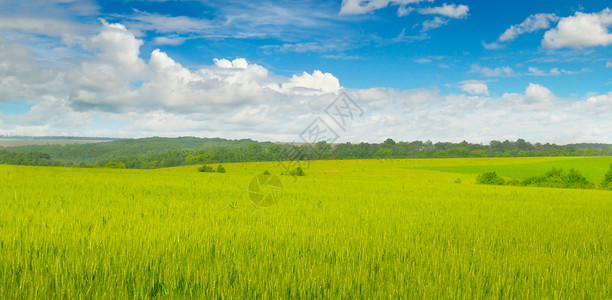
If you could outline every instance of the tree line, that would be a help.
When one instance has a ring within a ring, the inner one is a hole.
[[[220,139],[215,139],[212,145],[208,144],[206,148],[193,149],[201,145],[192,140],[173,143],[163,138],[155,138],[156,143],[175,148],[165,150],[160,146],[156,146],[155,151],[145,150],[138,151],[138,140],[120,141],[118,146],[114,146],[112,154],[100,150],[101,144],[49,146],[57,156],[43,152],[44,147],[36,146],[37,151],[25,152],[12,152],[5,149],[0,150],[0,164],[89,167],[118,167],[146,169],[202,164],[265,161],[293,161],[359,159],[426,158],[502,157],[569,156],[612,156],[612,146],[598,144],[565,145],[530,143],[521,138],[515,141],[492,141],[487,145],[464,142],[457,143],[445,142],[433,143],[429,141],[396,142],[390,138],[381,143],[344,143],[331,145],[325,142],[320,142],[313,145],[299,144],[284,144],[246,140],[233,141]],[[125,152],[120,151],[122,145],[126,147],[128,155],[120,155]],[[189,148],[175,149],[188,144]],[[152,144],[147,139],[146,144]]]

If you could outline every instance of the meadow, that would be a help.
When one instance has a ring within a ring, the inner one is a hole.
[[[248,299],[305,298],[463,298],[514,298],[612,298],[612,191],[475,185],[476,174],[493,170],[504,176],[523,178],[543,173],[551,167],[576,168],[592,180],[601,181],[612,158],[489,158],[313,161],[302,165],[307,176],[279,176],[283,168],[273,162],[223,164],[228,173],[199,173],[196,166],[143,170],[36,167],[0,165],[0,299],[36,298],[157,299],[193,298]],[[266,170],[279,177],[284,191],[276,206],[258,209],[250,202],[247,188],[252,178]]]

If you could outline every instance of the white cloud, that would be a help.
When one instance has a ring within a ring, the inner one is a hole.
[[[430,7],[417,9],[407,5],[422,2],[433,2],[433,0],[342,0],[340,15],[356,15],[369,13],[379,9],[384,8],[390,5],[400,5],[396,14],[400,17],[405,16],[416,10],[419,14],[430,15],[440,15],[421,23],[421,32],[426,32],[432,29],[438,28],[445,25],[449,22],[448,18],[467,18],[469,7],[465,5],[447,4],[437,7]],[[429,38],[423,35],[411,37],[406,35],[403,31],[394,41],[399,41],[421,39]]]
[[[426,58],[419,58],[421,59],[416,59],[415,62],[421,64],[426,64],[432,62],[432,59]]]
[[[490,50],[494,50],[504,48],[502,47],[504,46],[499,43],[498,42],[486,43],[483,41],[482,40],[482,44],[485,49]]]
[[[443,4],[443,6],[438,7],[422,8],[417,11],[421,14],[434,14],[441,15],[446,17],[455,18],[464,18],[468,16],[469,7],[465,5]]]
[[[525,103],[535,103],[548,102],[554,100],[555,98],[554,94],[547,88],[543,86],[534,83],[530,83],[526,89],[525,94]]]
[[[363,57],[355,55],[337,54],[327,54],[322,56],[323,58],[332,59],[352,60],[358,60],[363,59]]]
[[[587,117],[602,116],[608,116],[612,110],[612,92],[607,94],[601,95],[595,95],[589,96],[586,100],[573,103],[570,107],[570,109],[584,113]]]
[[[248,63],[246,59],[244,58],[239,58],[235,59],[232,61],[230,61],[226,59],[219,59],[215,58],[214,61],[215,65],[221,68],[230,69],[236,68],[237,69],[244,69],[248,68]]]
[[[423,32],[419,35],[407,35],[406,32],[406,28],[404,28],[397,37],[393,38],[391,41],[396,43],[401,42],[411,42],[415,41],[428,39],[431,38],[427,34]]]
[[[27,99],[36,98],[39,94],[49,90],[56,91],[62,89],[56,70],[42,68],[40,61],[33,55],[22,45],[14,41],[7,40],[0,33],[0,102],[6,102],[15,99]]]
[[[321,42],[314,42],[292,43],[285,43],[281,45],[267,45],[260,47],[263,49],[272,49],[276,50],[280,52],[295,52],[299,53],[312,52],[326,52],[342,50],[352,47],[348,42],[341,40],[331,40],[333,41]]]
[[[500,35],[496,42],[488,43],[482,42],[483,47],[488,50],[494,50],[502,48],[506,45],[505,43],[509,42],[515,39],[519,36],[526,33],[531,33],[539,30],[546,29],[550,28],[553,23],[557,22],[560,18],[554,14],[544,13],[537,14],[531,15],[525,19],[522,23],[510,26],[504,33]]]
[[[261,140],[297,141],[299,133],[331,103],[342,86],[339,79],[333,74],[316,70],[311,73],[301,73],[289,76],[275,74],[264,67],[241,58],[225,59],[220,57],[210,64],[196,68],[187,68],[161,50],[152,51],[146,60],[140,58],[141,40],[122,25],[104,23],[97,33],[82,38],[80,43],[90,54],[81,58],[79,64],[50,67],[42,63],[20,43],[0,37],[0,102],[25,100],[32,107],[27,113],[0,117],[0,134],[107,136],[126,137],[187,135],[232,138],[251,138]],[[365,111],[364,116],[351,123],[338,141],[380,141],[382,137],[391,137],[397,140],[426,140],[487,142],[493,139],[515,139],[520,137],[530,140],[558,142],[593,141],[608,141],[612,139],[612,121],[608,115],[612,108],[612,95],[590,95],[585,99],[558,99],[550,89],[537,84],[529,84],[523,93],[509,93],[491,99],[486,81],[471,80],[459,83],[465,93],[443,95],[433,89],[403,90],[383,88],[351,89],[346,91]],[[510,67],[489,68],[473,65],[473,72],[492,77],[516,75]],[[97,120],[105,120],[114,126],[102,130],[92,125]]]
[[[155,14],[137,10],[134,10],[134,14],[127,16],[128,21],[126,24],[131,28],[144,31],[153,31],[166,34],[210,34],[216,26],[211,21],[204,19],[197,19],[184,16],[170,16]]]
[[[301,76],[293,75],[290,80],[282,84],[282,89],[290,90],[294,92],[297,91],[302,94],[311,95],[315,94],[334,93],[338,92],[341,87],[338,79],[330,73],[324,73],[316,69],[312,74],[312,75],[305,72]]]
[[[70,45],[72,45],[80,41],[81,36],[93,34],[99,29],[95,26],[91,25],[77,23],[62,19],[46,17],[37,17],[21,16],[17,17],[9,16],[2,16],[0,19],[0,29],[26,32],[30,34],[43,35],[61,38],[63,43]]]
[[[422,23],[422,27],[421,31],[424,32],[428,31],[432,29],[438,28],[448,23],[448,20],[437,16],[432,19],[428,20],[427,20]]]
[[[34,15],[39,17],[48,16],[98,16],[100,8],[95,0],[39,0],[17,1],[8,1],[4,0],[0,2],[0,11],[7,15],[11,14],[12,15],[19,13],[27,12],[30,15]]]
[[[558,76],[564,74],[570,75],[571,74],[576,74],[576,72],[570,71],[563,69],[556,68],[552,68],[547,72],[543,70],[541,70],[535,67],[530,67],[529,66],[527,75],[538,76]]]
[[[535,14],[528,17],[520,24],[510,26],[498,39],[499,41],[504,42],[516,39],[520,35],[527,33],[531,33],[539,30],[544,29],[550,28],[551,23],[558,21],[559,17],[554,14],[541,13],[539,14]]]
[[[398,13],[401,17],[407,14],[413,9],[405,7],[408,4],[412,4],[422,2],[433,2],[433,0],[342,0],[341,6],[340,15],[352,15],[365,14],[379,9],[384,8],[390,5],[400,5],[400,8],[398,9]]]
[[[466,80],[468,81],[464,81],[460,82],[460,86],[461,90],[470,94],[483,95],[489,96],[488,84],[484,81],[476,80]]]
[[[98,58],[106,62],[111,63],[121,67],[125,71],[132,73],[141,71],[144,66],[143,61],[139,58],[140,52],[140,48],[143,44],[143,40],[137,39],[123,24],[111,24],[102,19],[103,28],[101,32],[83,44],[85,48],[97,54]]]
[[[488,77],[507,77],[515,75],[513,69],[507,66],[499,67],[496,68],[482,67],[476,64],[475,64],[471,66],[471,72],[475,73],[479,73],[483,76]]]
[[[607,61],[606,64],[606,68],[612,68],[612,61]]]
[[[177,46],[183,44],[188,38],[175,35],[170,35],[172,36],[163,36],[155,37],[154,39],[154,43],[158,45],[166,45]]]
[[[404,5],[403,5],[398,8],[398,13],[397,13],[399,17],[402,17],[410,14],[411,12],[415,10],[415,9],[411,7],[407,7]]]
[[[427,56],[429,57],[425,57],[413,60],[417,63],[422,64],[426,64],[431,62],[435,60],[440,60],[444,59],[444,56]]]
[[[546,48],[580,48],[596,46],[606,46],[612,43],[612,34],[608,33],[608,28],[612,23],[612,10],[607,8],[598,13],[588,13],[576,12],[574,16],[565,17],[560,20],[556,27],[546,32],[542,41],[542,45]]]

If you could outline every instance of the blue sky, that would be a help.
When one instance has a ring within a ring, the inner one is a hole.
[[[299,140],[299,134],[318,117],[333,125],[333,117],[324,110],[344,90],[365,112],[341,132],[338,142],[382,141],[388,137],[398,140],[467,141],[488,143],[491,139],[525,138],[532,141],[565,143],[574,142],[612,142],[612,92],[612,62],[611,5],[603,1],[463,1],[417,0],[276,1],[121,1],[34,0],[28,1],[0,1],[0,134],[140,137],[145,136],[213,136],[290,142]]]

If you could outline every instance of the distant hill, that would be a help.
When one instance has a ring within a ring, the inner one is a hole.
[[[120,138],[100,137],[85,137],[63,136],[27,136],[7,135],[0,135],[0,139],[23,140],[77,140],[75,141],[82,140],[117,140]]]
[[[151,137],[152,138],[130,139],[123,139],[104,142],[56,145],[33,145],[6,147],[5,149],[15,152],[20,152],[25,153],[34,151],[38,151],[48,153],[53,160],[71,161],[75,163],[95,163],[102,160],[115,158],[116,157],[140,156],[152,153],[161,153],[169,150],[196,149],[211,149],[216,147],[239,148],[245,148],[250,144],[256,142],[250,139],[232,140],[217,138],[208,138],[186,137],[171,138]]]
[[[77,144],[96,143],[113,141],[113,139],[72,139],[68,138],[64,139],[56,138],[51,138],[47,139],[41,138],[6,138],[0,137],[0,148],[6,148],[23,146],[38,145],[56,145]]]

